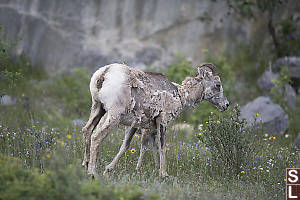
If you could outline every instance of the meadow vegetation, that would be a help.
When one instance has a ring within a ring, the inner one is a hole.
[[[187,133],[169,128],[167,138],[167,148],[168,178],[160,179],[150,151],[146,153],[142,167],[142,173],[136,173],[135,168],[139,154],[140,136],[135,134],[129,150],[121,159],[114,172],[108,177],[100,177],[96,180],[90,179],[80,164],[83,157],[83,143],[81,127],[73,124],[71,120],[80,119],[86,121],[89,115],[90,106],[89,79],[91,75],[85,68],[75,68],[72,73],[58,74],[55,78],[49,77],[40,67],[32,66],[26,56],[12,57],[7,53],[9,46],[0,36],[0,96],[7,95],[13,98],[10,105],[0,104],[0,199],[92,199],[116,199],[120,200],[135,199],[283,199],[285,195],[285,167],[300,167],[298,150],[293,147],[293,141],[300,129],[296,122],[299,118],[299,100],[296,113],[291,113],[293,120],[287,134],[275,137],[260,126],[245,128],[246,122],[240,118],[239,106],[234,106],[236,101],[245,103],[261,93],[252,82],[264,68],[267,61],[260,61],[257,68],[249,67],[255,63],[255,56],[249,55],[247,48],[242,48],[235,57],[225,56],[214,58],[207,53],[207,61],[215,64],[219,69],[225,92],[232,105],[228,111],[220,113],[209,104],[204,102],[191,111],[183,113],[175,123],[186,122],[194,125],[194,131]],[[98,170],[101,175],[104,168],[117,153],[124,135],[124,127],[119,127],[100,146]],[[169,79],[179,83],[187,76],[193,75],[195,70],[187,59],[180,57],[164,72]],[[261,116],[257,115],[256,120],[260,121]],[[276,89],[272,90],[276,98]],[[243,73],[247,71],[247,78]]]

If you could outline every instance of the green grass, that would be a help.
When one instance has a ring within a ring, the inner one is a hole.
[[[203,127],[203,131],[190,133],[194,135],[192,139],[170,129],[167,138],[167,156],[169,179],[159,179],[158,170],[154,165],[152,156],[150,152],[146,152],[141,174],[136,174],[135,167],[139,153],[140,137],[135,136],[129,150],[136,149],[135,153],[127,152],[121,159],[114,172],[108,177],[101,177],[97,181],[90,180],[80,165],[83,153],[83,145],[81,127],[63,128],[57,128],[49,126],[45,123],[36,121],[33,125],[21,127],[17,126],[18,121],[11,121],[10,126],[2,125],[0,129],[0,147],[2,167],[0,175],[6,185],[2,187],[2,194],[6,194],[5,199],[14,199],[25,194],[33,199],[39,199],[40,193],[45,193],[51,198],[74,199],[118,199],[122,197],[126,199],[142,199],[146,197],[150,199],[240,199],[284,199],[285,181],[285,167],[299,167],[298,152],[289,147],[281,144],[286,138],[280,137],[273,140],[269,140],[270,135],[264,136],[263,130],[259,130],[245,134],[239,134],[239,127],[235,125],[242,122],[229,119],[225,123],[225,118],[219,122],[220,118],[213,114],[209,120]],[[228,171],[233,169],[234,173],[220,173],[220,166],[224,165],[223,155],[227,155],[232,162],[236,161],[234,154],[226,153],[227,149],[218,148],[218,153],[209,148],[208,144],[218,144],[217,141],[223,140],[227,146],[236,144],[238,138],[242,144],[252,147],[244,149],[247,154],[247,162],[237,162],[238,166],[227,165]],[[124,131],[120,129],[113,132],[101,145],[99,156],[98,173],[102,174],[104,168],[117,153],[123,139]],[[216,131],[225,126],[224,134],[232,137],[226,139],[216,135]],[[202,137],[206,134],[211,143],[198,139],[200,132]],[[38,187],[34,186],[37,181],[42,183]],[[237,136],[232,130],[236,130]],[[19,178],[25,176],[24,180]]]

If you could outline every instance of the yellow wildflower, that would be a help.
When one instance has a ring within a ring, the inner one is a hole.
[[[246,173],[244,172],[246,171],[241,171],[242,174]]]
[[[22,97],[26,96],[24,95],[26,94],[22,93]]]
[[[72,135],[71,134],[67,134],[67,138],[70,139],[72,138]]]
[[[124,197],[120,197],[120,200],[125,200]]]
[[[210,122],[207,121],[204,123],[208,124]]]
[[[267,138],[264,138],[264,141],[267,141]]]
[[[138,139],[140,136],[137,134],[135,134],[134,137]]]
[[[256,116],[258,117],[259,115],[257,112]]]
[[[29,155],[29,152],[27,150],[26,155]]]
[[[218,121],[217,119],[217,123],[220,123],[219,119]]]
[[[117,193],[117,190],[115,189],[112,191],[115,193]]]
[[[284,181],[286,182],[287,180],[285,177]]]
[[[63,148],[65,145],[64,141],[61,141],[60,143]]]
[[[200,136],[203,134],[200,132],[199,135]]]
[[[45,156],[49,159],[51,156],[52,155],[48,154]]]
[[[132,154],[136,152],[136,150],[134,148],[129,151],[132,153]]]
[[[271,136],[270,138],[269,136],[269,140],[271,140],[271,141],[276,139],[276,137],[275,136]]]

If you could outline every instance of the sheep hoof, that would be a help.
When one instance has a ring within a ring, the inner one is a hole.
[[[103,176],[108,176],[109,174],[113,169],[113,167],[109,165],[105,168],[104,174],[103,172]]]
[[[103,176],[108,177],[109,175],[109,173],[106,169],[103,174]]]
[[[88,169],[88,163],[90,162],[83,160],[82,164],[82,168],[83,167],[86,169]]]
[[[105,169],[104,173],[103,171],[103,176],[108,177],[110,172],[112,172],[108,169]]]
[[[96,177],[97,173],[95,168],[89,168],[87,171],[88,175],[92,177],[94,180]]]
[[[141,171],[140,167],[136,167],[136,172],[138,175],[142,174]]]
[[[160,175],[161,178],[168,178],[170,176],[166,173],[168,172],[162,172]]]

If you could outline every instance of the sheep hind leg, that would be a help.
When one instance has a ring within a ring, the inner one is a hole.
[[[106,112],[98,124],[95,131],[94,132],[91,136],[91,137],[90,158],[88,168],[88,174],[92,175],[92,177],[96,177],[96,172],[97,156],[99,151],[99,147],[100,143],[104,140],[111,131],[117,127],[119,123],[120,117],[118,114],[114,115],[113,113],[107,112]]]
[[[128,149],[132,139],[137,129],[135,128],[133,128],[134,123],[133,123],[130,128],[128,132],[126,130],[125,137],[118,153],[114,158],[112,162],[108,165],[105,167],[105,171],[104,171],[103,175],[106,175],[113,170],[116,165],[121,157]]]
[[[91,134],[99,122],[101,118],[105,113],[105,111],[99,103],[93,101],[92,108],[91,106],[91,111],[89,119],[87,123],[82,130],[83,134],[83,139],[85,144],[84,157],[82,164],[83,167],[88,168],[88,164],[90,155],[90,148],[91,138]]]

